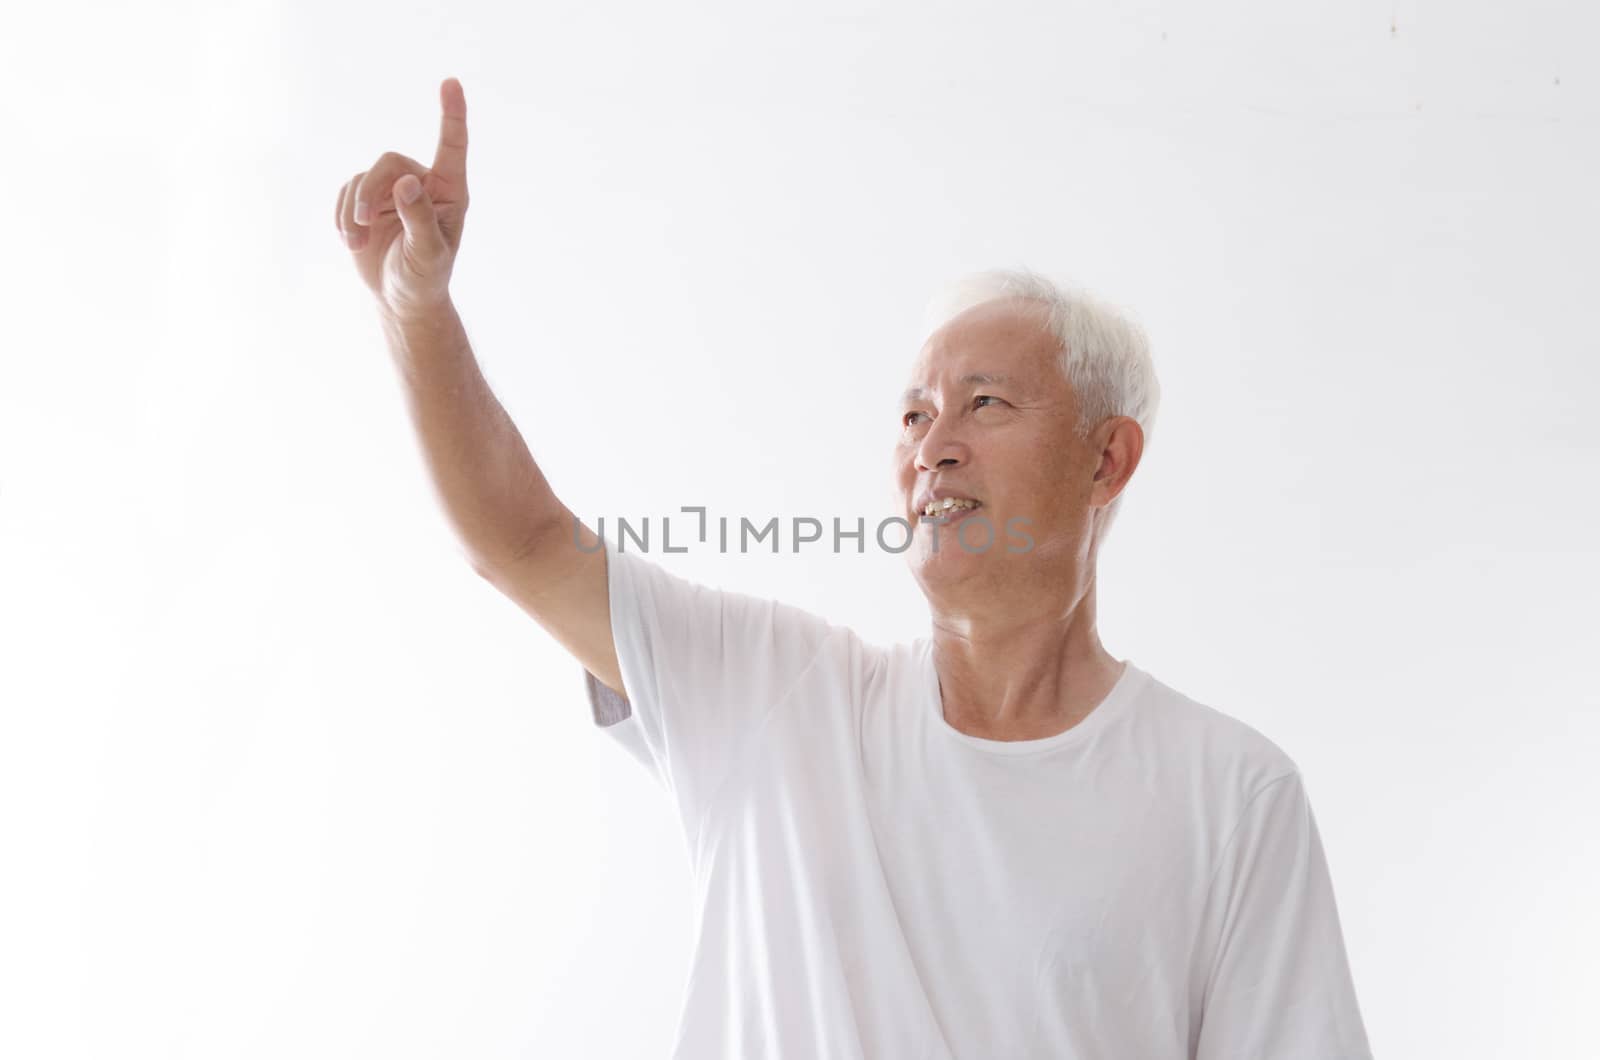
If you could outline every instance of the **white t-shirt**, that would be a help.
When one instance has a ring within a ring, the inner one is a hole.
[[[700,585],[606,543],[611,621],[627,702],[584,672],[594,720],[650,769],[675,801],[695,873],[696,940],[673,1057],[679,1060],[1032,1060],[1356,1060],[1370,1057],[1317,827],[1295,762],[1257,731],[1166,686],[1130,662],[1109,695],[1081,722],[1051,738],[996,742],[960,732],[945,721],[928,637],[884,648],[792,605]]]

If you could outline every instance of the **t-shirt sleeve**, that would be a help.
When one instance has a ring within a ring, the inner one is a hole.
[[[1206,979],[1196,1060],[1269,1060],[1293,1056],[1299,1060],[1370,1060],[1371,1052],[1358,1005],[1320,835],[1300,774],[1296,770],[1267,783],[1248,802],[1217,863],[1201,924],[1211,968]]]
[[[611,628],[626,695],[621,697],[584,670],[585,690],[596,725],[648,768],[675,799],[687,835],[694,836],[705,811],[767,717],[819,657],[825,640],[839,629],[817,615],[777,601],[714,588],[677,576],[640,554],[620,551],[605,543]]]

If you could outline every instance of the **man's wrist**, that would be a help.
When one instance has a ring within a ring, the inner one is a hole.
[[[445,331],[454,327],[458,319],[453,301],[447,293],[438,299],[425,303],[410,304],[401,309],[379,302],[379,313],[381,324],[387,334],[424,334]]]
[[[379,311],[382,327],[395,363],[407,383],[416,385],[435,375],[439,369],[459,355],[465,344],[464,328],[452,302],[447,299],[428,306],[411,306],[399,313],[386,306]]]

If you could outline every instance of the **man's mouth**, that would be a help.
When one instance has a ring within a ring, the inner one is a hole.
[[[923,521],[938,523],[951,522],[981,508],[981,502],[974,500],[961,500],[948,498],[941,501],[934,501],[925,506],[921,514]]]

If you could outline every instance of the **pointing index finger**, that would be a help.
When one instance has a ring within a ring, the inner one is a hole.
[[[448,78],[441,84],[440,93],[442,113],[439,141],[432,168],[436,175],[452,184],[465,184],[465,169],[467,144],[466,105],[462,86],[456,78]]]

